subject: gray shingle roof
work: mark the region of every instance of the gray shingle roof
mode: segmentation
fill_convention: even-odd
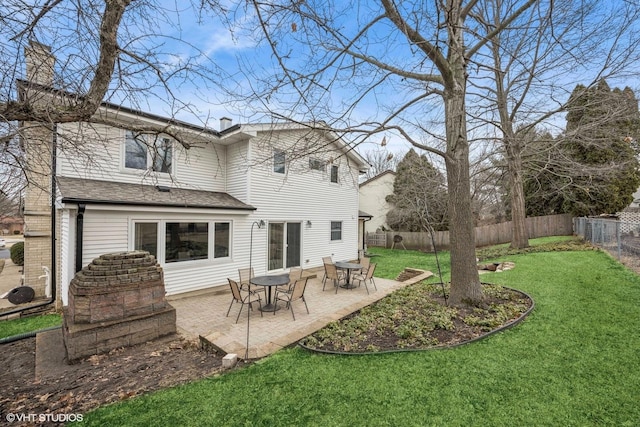
[[[176,188],[171,187],[168,191],[161,191],[157,186],[106,181],[93,180],[65,177],[57,177],[57,183],[64,203],[114,204],[121,205],[156,206],[243,210],[256,210],[253,206],[248,205],[226,193]]]

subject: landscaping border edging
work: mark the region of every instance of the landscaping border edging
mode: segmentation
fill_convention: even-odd
[[[395,353],[408,352],[413,352],[439,350],[450,349],[482,340],[488,337],[511,328],[522,322],[535,308],[535,301],[530,295],[523,291],[502,285],[497,285],[507,289],[519,293],[527,298],[531,301],[531,306],[516,319],[484,334],[467,341],[460,342],[455,344],[443,346],[437,346],[426,348],[398,349],[387,350],[372,352],[352,352],[325,350],[316,349],[306,346],[304,342],[306,338],[299,341],[297,345],[308,351],[321,354],[357,356],[362,355],[371,355]]]

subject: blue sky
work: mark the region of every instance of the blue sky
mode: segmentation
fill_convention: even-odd
[[[257,76],[269,76],[280,72],[266,44],[255,40],[263,36],[257,27],[246,28],[247,22],[252,22],[253,11],[242,7],[235,8],[224,24],[211,15],[197,25],[191,9],[184,9],[179,16],[181,24],[178,30],[169,31],[166,35],[189,42],[200,49],[208,60],[212,61],[227,78],[219,80],[220,88],[184,87],[180,94],[182,98],[191,102],[202,114],[199,119],[207,116],[215,128],[217,119],[223,116],[231,117],[235,122],[264,121],[262,117],[245,108],[250,103],[241,101],[231,102],[220,89],[226,87],[231,89],[255,87],[258,81],[247,74],[253,73]],[[387,22],[377,26],[367,39],[369,45],[361,49],[380,55],[392,64],[404,64],[405,60],[414,56],[414,50],[397,35],[395,48],[382,51],[387,46],[386,39],[391,33]],[[353,120],[375,119],[385,106],[402,103],[409,93],[400,91],[392,85],[381,87],[350,113]],[[280,41],[281,50],[291,49],[290,63],[300,62],[314,48],[308,44],[303,45],[297,39],[303,32],[301,23],[294,20],[282,22],[282,27],[274,29],[285,35]],[[362,8],[349,10],[360,3],[337,1],[330,3],[335,9],[344,8],[345,14],[336,13],[343,33],[352,33],[360,28],[359,17],[370,13],[374,15],[378,13],[371,2],[362,2]],[[581,55],[588,55],[592,52],[595,57],[589,66],[581,69],[576,67],[573,74],[565,74],[555,83],[565,87],[564,94],[557,92],[560,98],[567,96],[577,83],[588,83],[593,79],[600,53],[595,50],[607,47],[605,42]],[[413,110],[413,114],[421,114],[432,130],[441,129],[442,115],[441,102],[437,97]],[[625,6],[624,1],[612,2],[600,2],[584,32],[591,31],[604,24],[604,20],[612,8]],[[334,85],[325,98],[338,110],[344,100],[354,96],[354,88],[347,85]],[[609,79],[610,86],[628,86],[637,91],[639,86],[636,61],[628,64],[629,75],[619,80]],[[287,110],[290,102],[295,102],[295,95],[259,99],[276,110],[280,104],[283,111]],[[397,154],[407,151],[411,145],[392,134],[387,134],[388,149]],[[194,122],[194,113],[180,112],[177,117]],[[553,125],[560,130],[564,125],[562,115],[554,120]],[[638,31],[630,31],[628,35],[634,43]],[[299,26],[295,34],[289,27],[294,22]],[[359,151],[366,151],[374,146],[365,144]],[[381,142],[383,135],[373,137],[373,142]],[[189,52],[176,50],[176,58]],[[421,65],[426,71],[431,65],[427,62]],[[233,2],[227,2],[228,7],[233,8]],[[470,70],[471,78],[478,77]],[[621,39],[620,44],[629,42]],[[369,76],[360,76],[365,80]],[[161,115],[167,112],[158,111]]]
[[[157,97],[150,96],[150,90],[135,93],[131,98],[128,91],[118,88],[109,100],[165,116],[175,115],[179,119],[218,128],[218,120],[224,116],[232,118],[234,122],[265,121],[264,117],[248,106],[262,103],[276,110],[287,111],[298,99],[290,89],[282,90],[275,96],[249,100],[229,96],[224,90],[245,93],[259,85],[260,78],[271,78],[280,71],[260,30],[254,23],[253,10],[241,3],[225,0],[224,5],[231,11],[222,19],[214,13],[197,16],[189,3],[184,3],[178,0],[158,0],[158,7],[152,10],[157,21],[146,28],[132,13],[126,19],[121,32],[132,42],[131,46],[154,46],[161,55],[163,71],[170,71],[190,57],[195,65],[203,67],[204,79],[194,73],[187,75],[178,74],[171,81],[171,90],[182,103],[189,104],[194,108],[187,109],[169,101],[159,90],[153,90]],[[363,51],[380,55],[388,62],[402,66],[409,64],[422,72],[429,70],[431,63],[416,61],[415,48],[404,43],[402,36],[391,32],[388,22],[381,22],[359,47]],[[368,94],[355,110],[350,111],[350,118],[356,121],[380,119],[385,107],[401,104],[413,94],[395,80],[394,84],[382,85],[374,92]],[[316,1],[323,4],[331,4],[336,20],[345,34],[357,31],[368,16],[379,14],[374,2],[353,2],[338,0],[331,2]],[[317,50],[313,43],[301,39],[304,34],[303,22],[294,19],[282,21],[280,28],[273,28],[284,35],[280,47],[291,48],[288,63],[302,65],[308,54]],[[411,114],[419,117],[429,130],[441,133],[442,114],[441,101],[436,97],[411,110]],[[327,108],[335,112],[343,112],[343,102],[360,93],[354,83],[335,84],[324,94]],[[82,54],[91,51],[81,40],[92,35],[81,35],[79,42],[58,53],[72,53],[71,59],[80,75],[83,69]],[[586,83],[592,78],[590,69],[582,69],[562,82],[568,94],[577,83]],[[411,146],[396,135],[388,134],[386,138],[389,150],[399,155]],[[635,90],[639,89],[638,74],[619,81],[610,80],[610,86],[630,86]],[[54,46],[58,46],[65,35],[64,31],[49,31],[46,36]],[[610,7],[622,7],[626,3],[619,0],[615,2],[600,2],[598,11],[606,15]],[[358,148],[361,152],[373,148],[385,135],[377,135],[372,138],[372,143]],[[312,109],[318,120],[326,120],[322,108]],[[308,119],[302,106],[298,105],[294,110],[299,114],[297,118]],[[585,31],[599,27],[597,14]],[[374,77],[374,72],[358,76],[358,81],[365,81]],[[629,71],[638,72],[636,63],[629,63]],[[423,19],[428,21],[436,15],[425,13]],[[422,136],[427,143],[431,137],[425,132]],[[394,37],[393,44],[386,44],[389,36]],[[431,2],[423,2],[424,7],[433,7]],[[149,32],[157,32],[157,37],[150,37]],[[297,23],[297,31],[293,32],[291,26]],[[635,38],[638,31],[630,31],[631,36]],[[63,67],[66,59],[62,59],[59,68]],[[306,4],[313,4],[315,0],[306,0]],[[138,85],[144,87],[144,82],[137,80]],[[137,75],[132,73],[131,78],[135,81]],[[561,118],[556,126],[563,126]],[[349,72],[348,66],[340,72]],[[66,74],[70,81],[74,76]]]

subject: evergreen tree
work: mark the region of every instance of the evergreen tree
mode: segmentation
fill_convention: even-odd
[[[399,231],[427,231],[430,224],[435,230],[444,230],[448,229],[447,204],[447,193],[444,176],[429,161],[425,155],[419,155],[411,148],[398,164],[394,184],[394,193],[386,198],[394,207],[387,213],[387,223],[393,229]]]
[[[601,80],[594,88],[586,88],[581,85],[576,86],[570,99],[565,134],[554,141],[545,143],[548,149],[538,150],[543,154],[536,159],[540,165],[538,173],[529,174],[525,184],[527,199],[527,214],[532,215],[559,213],[570,213],[574,215],[597,215],[605,213],[616,213],[632,203],[634,193],[640,185],[637,141],[640,136],[640,117],[637,99],[631,89],[611,89],[605,80]]]

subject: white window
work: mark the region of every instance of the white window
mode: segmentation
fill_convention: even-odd
[[[208,259],[209,249],[209,224],[206,222],[167,222],[165,226],[165,263],[179,262],[186,261]]]
[[[231,228],[229,222],[221,222],[215,223],[214,230],[214,258],[222,258],[230,256],[230,238]]]
[[[338,183],[338,167],[337,165],[333,165],[331,166],[330,177],[330,181],[333,183]]]
[[[143,250],[148,252],[155,257],[158,258],[158,222],[138,222],[134,224],[134,250]]]
[[[154,135],[148,135],[127,131],[125,139],[125,152],[124,165],[126,169],[149,170],[164,173],[171,173],[173,152],[173,145],[170,139]]]
[[[342,239],[342,222],[340,221],[332,221],[331,224],[331,241],[343,240]]]
[[[145,250],[155,256],[158,262],[165,263],[227,258],[231,257],[231,222],[189,222],[161,221],[157,222],[147,221],[134,221],[133,226],[133,249],[138,250]]]
[[[283,174],[285,173],[286,165],[286,156],[284,150],[274,149],[273,152],[273,169],[274,173],[278,173]]]
[[[137,135],[130,131],[126,131],[125,148],[125,168],[145,170],[147,169],[147,148],[145,140],[142,135]]]
[[[324,172],[325,170],[325,164],[326,162],[320,159],[316,158],[310,158],[309,161],[309,167],[311,170],[315,170]]]

